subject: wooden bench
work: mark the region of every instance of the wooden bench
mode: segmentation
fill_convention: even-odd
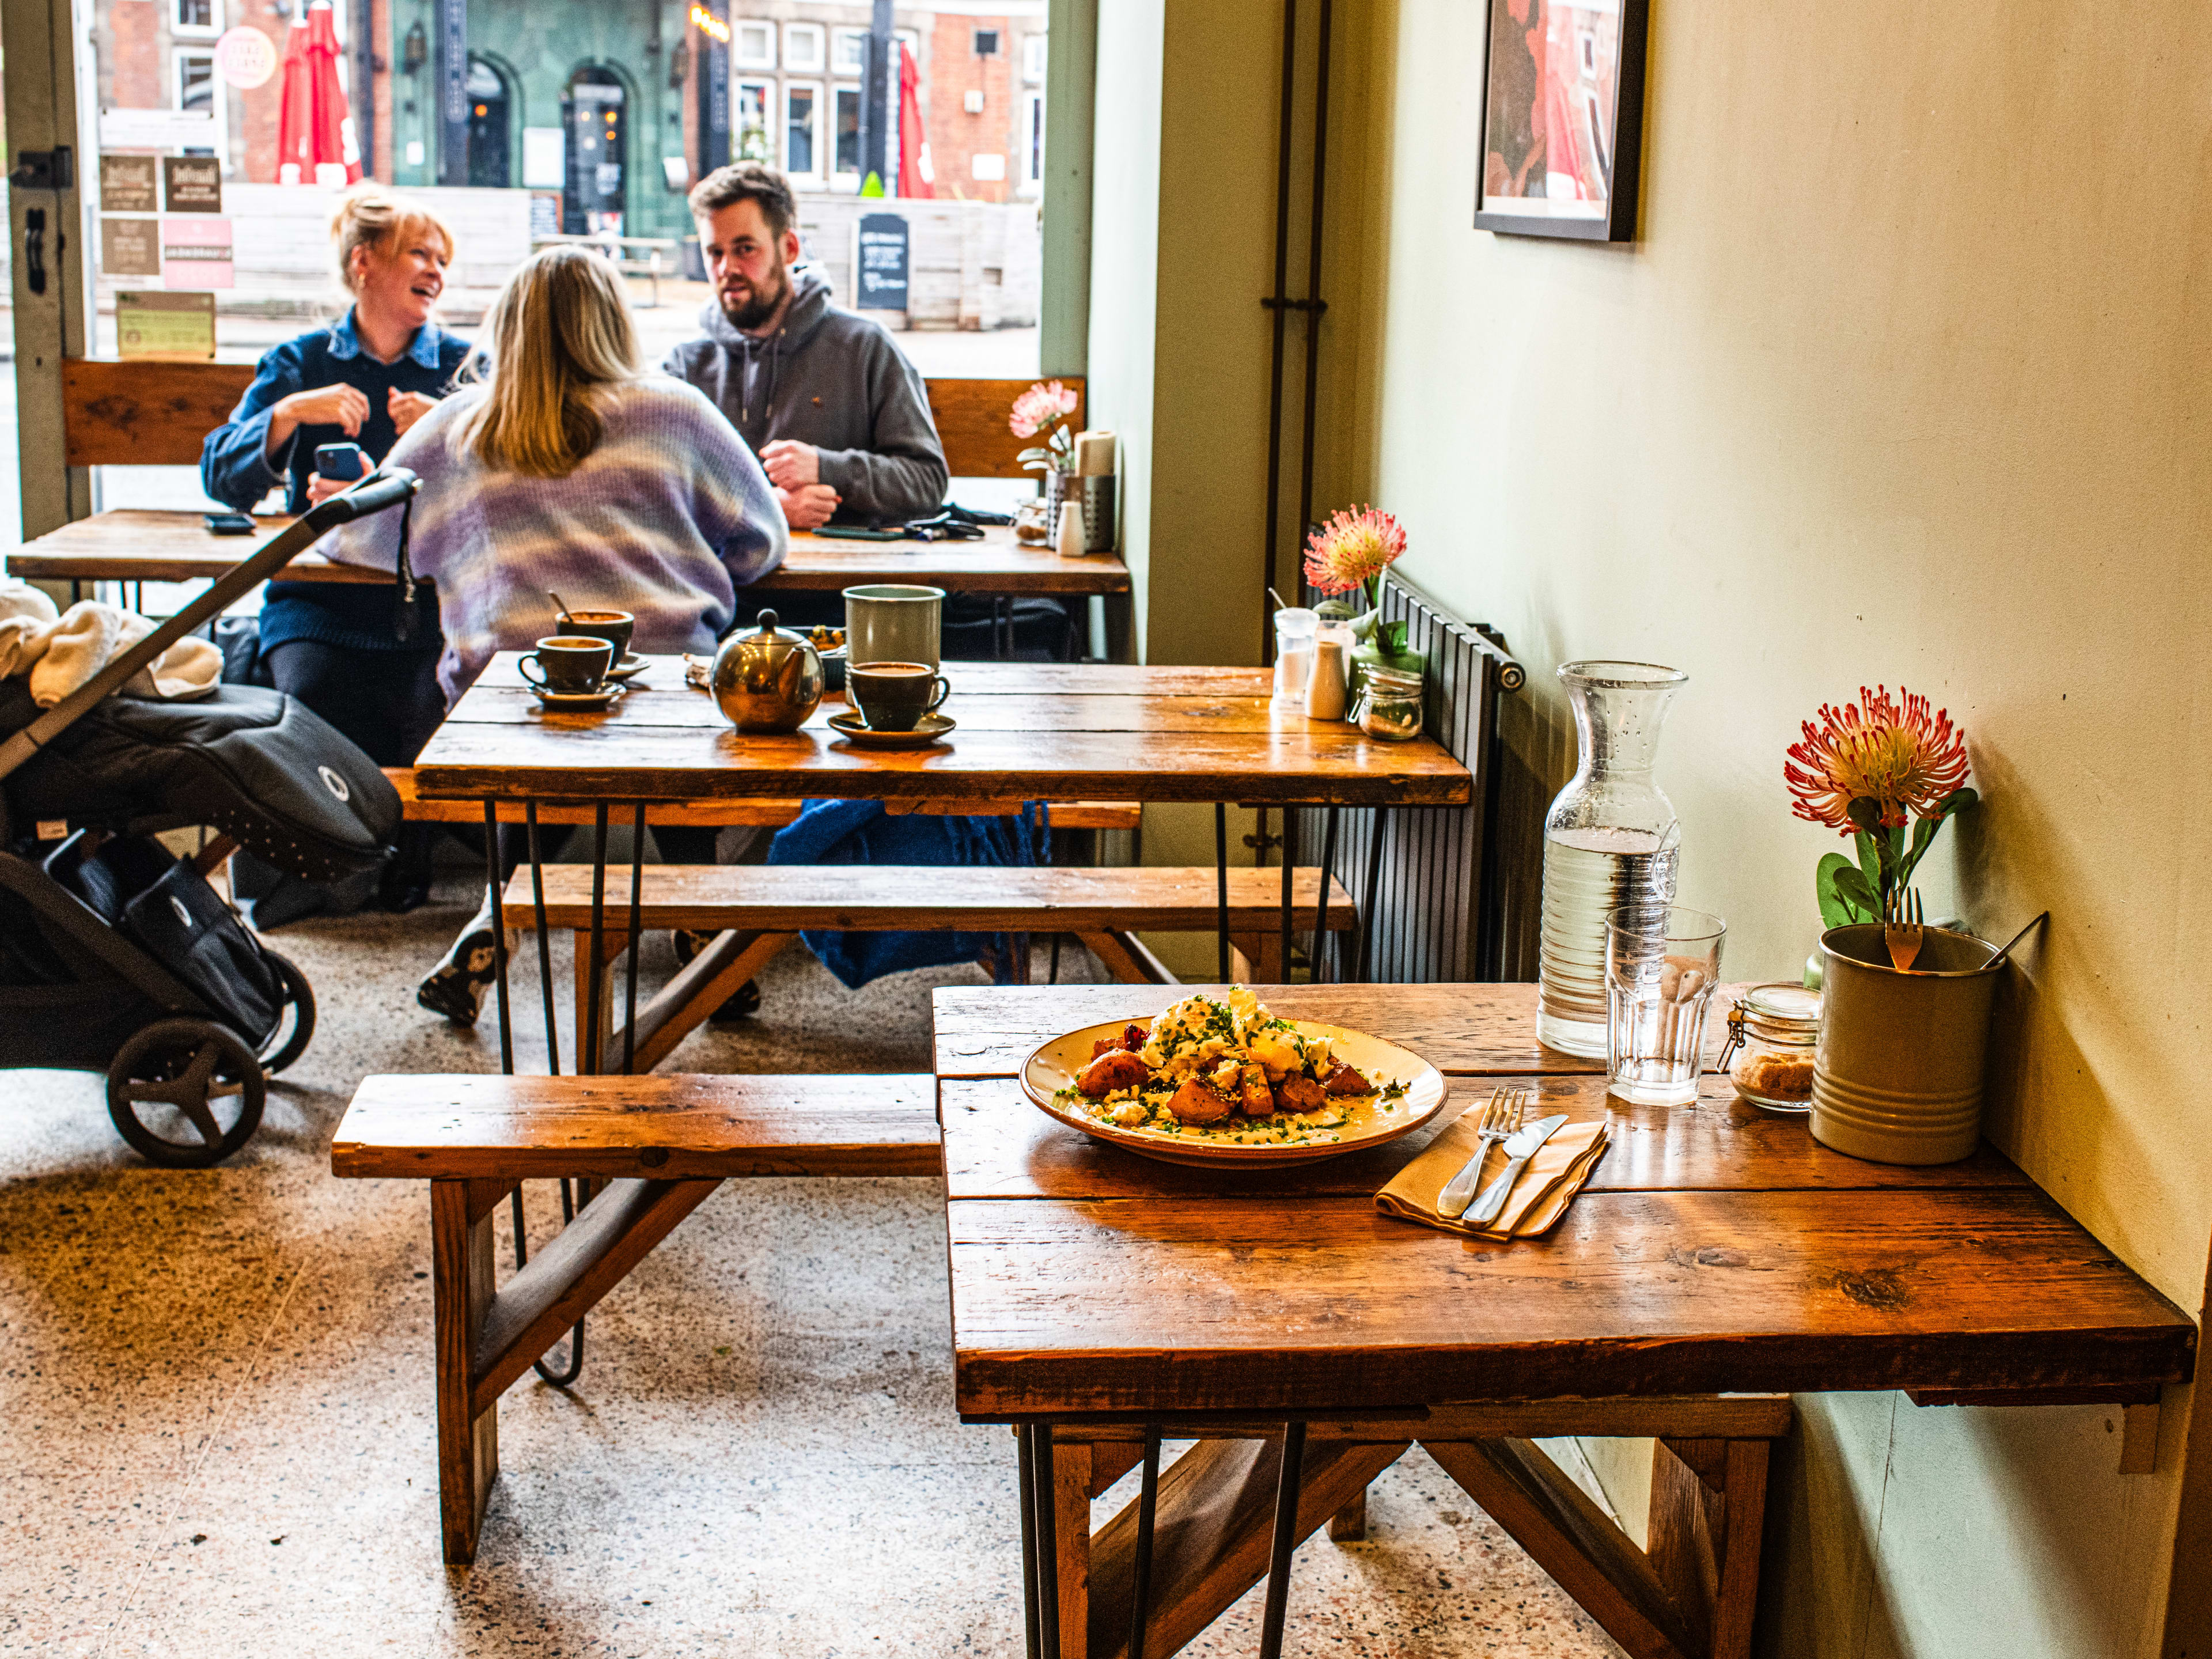
[[[204,437],[224,422],[255,374],[254,364],[67,359],[63,362],[63,416],[68,465],[198,465]],[[1032,477],[1018,458],[1029,442],[1012,434],[1007,421],[1012,402],[1034,381],[939,377],[925,380],[926,393],[951,477]],[[1061,382],[1082,395],[1084,378],[1062,375]]]
[[[758,826],[779,829],[797,818],[802,805],[797,801],[731,799],[656,803],[647,805],[647,826],[688,827]],[[424,799],[418,794],[413,768],[385,768],[384,774],[398,792],[408,822],[481,825],[483,802],[466,799]],[[1054,829],[1136,831],[1141,823],[1141,806],[1136,802],[1070,801],[1049,804],[1049,821]],[[909,811],[934,816],[1018,815],[1024,802],[921,800],[886,803],[886,811],[895,814]],[[588,805],[541,803],[537,816],[541,825],[576,826],[593,823],[596,810]],[[522,803],[501,801],[496,807],[499,823],[520,823],[526,820]]]
[[[439,1477],[445,1560],[471,1562],[498,1466],[497,1400],[726,1178],[802,1176],[934,1176],[942,1173],[933,1078],[902,1075],[579,1077],[371,1076],[362,1083],[332,1142],[331,1169],[338,1177],[411,1177],[430,1181]],[[495,1281],[494,1212],[522,1180],[582,1177],[590,1194],[573,1222],[501,1287]]]
[[[1175,977],[1133,935],[1139,932],[1212,932],[1219,921],[1218,872],[1203,867],[930,867],[845,866],[647,866],[641,873],[639,927],[714,932],[717,937],[636,1016],[634,1067],[648,1072],[711,1012],[804,931],[1073,933],[1123,983],[1174,983]],[[1281,981],[1281,871],[1244,866],[1228,871],[1229,927],[1241,977],[1270,983]],[[575,1031],[591,1029],[592,871],[587,865],[543,865],[546,927],[575,934]],[[1348,892],[1332,878],[1326,918],[1321,915],[1319,870],[1294,872],[1292,927],[1349,932],[1357,921]],[[611,962],[627,949],[631,883],[627,867],[607,869],[601,913],[601,962]],[[525,866],[510,879],[502,908],[507,926],[534,929],[537,912],[532,871]],[[599,1055],[621,1054],[625,1034],[609,1030],[613,997],[602,994]],[[1026,952],[1018,951],[1017,979],[1026,966]]]

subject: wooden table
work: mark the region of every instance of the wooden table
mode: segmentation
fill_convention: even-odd
[[[872,582],[919,583],[963,592],[1082,598],[1096,594],[1125,601],[1132,584],[1124,562],[1111,554],[1064,557],[1048,547],[1018,544],[1010,528],[988,528],[981,543],[862,542],[807,532],[794,535],[784,565],[753,586],[775,590],[829,591]],[[210,579],[232,568],[256,542],[252,537],[215,537],[197,512],[120,509],[94,514],[35,538],[7,556],[7,573],[18,578],[71,580],[180,581]],[[286,568],[284,580],[370,582],[389,581],[389,573],[331,562],[318,554],[306,554]],[[281,531],[291,520],[275,515],[257,520],[265,535]]]
[[[800,731],[788,735],[740,735],[725,721],[710,697],[684,685],[679,659],[657,659],[638,690],[605,715],[548,715],[522,687],[513,653],[501,653],[454,708],[416,763],[421,796],[615,801],[835,796],[908,800],[1108,799],[1321,805],[1452,805],[1469,801],[1469,772],[1430,738],[1397,744],[1372,741],[1344,722],[1317,722],[1271,704],[1266,670],[957,662],[944,667],[954,690],[943,711],[959,723],[949,744],[917,752],[860,749],[838,739],[825,722],[843,703],[827,701]]]
[[[1039,1580],[1032,1621],[1042,1650],[1070,1659],[1127,1653],[1139,1560],[1150,1562],[1146,1653],[1171,1654],[1267,1573],[1278,1641],[1291,1546],[1334,1515],[1355,1527],[1366,1482],[1417,1441],[1638,1659],[1748,1652],[1767,1442],[1787,1428],[1789,1393],[1904,1389],[1922,1404],[2115,1402],[2128,1408],[2127,1458],[2154,1443],[2157,1389],[2192,1374],[2196,1328],[1990,1147],[1956,1164],[1918,1169],[1860,1163],[1814,1143],[1803,1120],[1761,1114],[1711,1076],[1693,1108],[1636,1108],[1606,1095],[1601,1075],[1535,1042],[1533,986],[1262,988],[1276,1012],[1341,1022],[1408,1044],[1448,1073],[1451,1099],[1437,1128],[1504,1078],[1534,1079],[1546,1109],[1613,1119],[1614,1143],[1563,1222],[1545,1240],[1486,1243],[1384,1218],[1371,1196],[1434,1132],[1307,1169],[1224,1174],[1145,1161],[1062,1128],[1026,1102],[1014,1073],[1037,1041],[1087,1023],[1146,1017],[1189,988],[951,988],[935,993],[936,1064],[944,1135],[957,1403],[964,1420],[1020,1425]],[[1537,1436],[1658,1435],[1650,1552],[1639,1550],[1529,1442]],[[1132,1508],[1092,1536],[1087,1500],[1144,1457],[1147,1427],[1199,1442],[1158,1480],[1152,1528]]]

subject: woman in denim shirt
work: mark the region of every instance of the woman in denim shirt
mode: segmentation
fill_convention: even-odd
[[[321,444],[356,441],[372,461],[380,461],[405,431],[448,392],[468,345],[431,320],[455,246],[448,228],[428,210],[369,184],[343,197],[331,221],[340,277],[355,302],[343,319],[270,349],[229,421],[204,441],[203,486],[210,496],[242,512],[281,484],[293,514],[346,486],[316,476],[314,453]],[[403,638],[398,603],[391,586],[295,582],[270,582],[260,621],[261,678],[324,717],[382,766],[410,765],[442,717],[443,700],[435,678],[441,647],[434,592],[421,588]]]

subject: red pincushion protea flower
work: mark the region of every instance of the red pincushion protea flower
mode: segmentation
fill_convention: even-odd
[[[1018,397],[1011,408],[1010,428],[1015,436],[1028,439],[1075,412],[1080,402],[1079,394],[1056,380],[1032,386]]]
[[[1939,817],[1941,805],[1964,784],[1968,768],[1963,732],[1954,728],[1946,710],[1930,714],[1929,700],[1901,688],[1894,702],[1885,687],[1861,688],[1860,702],[1838,708],[1821,706],[1821,724],[1802,723],[1803,740],[1790,747],[1784,769],[1796,817],[1852,835],[1856,830],[1848,814],[1853,800],[1871,799],[1878,803],[1883,828],[1899,829],[1912,817]]]
[[[1393,563],[1406,550],[1407,538],[1402,528],[1391,514],[1363,505],[1357,512],[1339,511],[1308,540],[1304,565],[1306,579],[1317,592],[1340,594],[1364,586]]]

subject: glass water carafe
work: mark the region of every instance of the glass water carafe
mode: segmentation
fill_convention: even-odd
[[[1557,671],[1571,697],[1578,738],[1578,769],[1549,808],[1545,826],[1538,1034],[1543,1043],[1572,1054],[1601,1059],[1607,1053],[1606,943],[1608,913],[1645,898],[1670,904],[1674,896],[1680,839],[1674,809],[1650,777],[1666,709],[1686,674],[1670,667],[1632,662],[1584,661],[1564,665]]]

